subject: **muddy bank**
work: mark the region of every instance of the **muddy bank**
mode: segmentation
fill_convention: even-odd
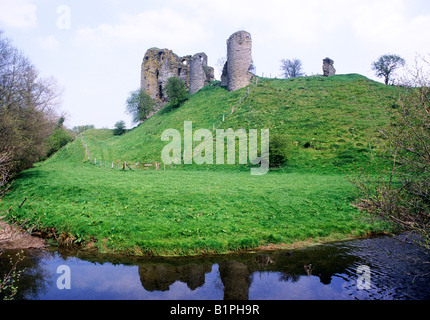
[[[17,249],[42,249],[48,247],[44,240],[30,235],[22,230],[3,221],[2,221],[0,217],[0,249],[14,250]]]

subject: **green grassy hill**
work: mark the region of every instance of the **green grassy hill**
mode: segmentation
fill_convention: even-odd
[[[368,162],[368,145],[378,128],[387,124],[392,108],[396,106],[397,89],[375,82],[356,74],[335,76],[328,78],[317,76],[283,80],[260,78],[248,87],[232,93],[215,84],[205,87],[177,109],[165,108],[145,122],[122,136],[115,137],[111,130],[87,130],[83,135],[92,157],[103,163],[102,167],[89,163],[80,137],[69,144],[49,159],[22,173],[16,180],[11,191],[0,203],[0,212],[10,208],[8,216],[13,221],[25,221],[24,225],[51,237],[55,243],[92,243],[102,251],[136,254],[177,255],[203,253],[220,253],[270,244],[288,244],[346,238],[381,230],[381,226],[373,226],[354,218],[359,211],[351,205],[358,195],[345,176]],[[247,166],[210,166],[184,165],[157,171],[153,169],[128,171],[110,169],[111,162],[146,163],[161,162],[161,151],[167,143],[160,140],[162,132],[170,128],[183,132],[184,121],[193,121],[194,129],[267,129],[287,136],[290,142],[288,163],[284,169],[271,171],[264,176],[251,176]],[[29,199],[19,208],[24,198]]]
[[[357,74],[335,76],[328,78],[319,76],[290,79],[258,79],[258,83],[253,83],[250,87],[231,93],[224,88],[214,85],[206,87],[177,109],[164,109],[141,125],[121,137],[114,137],[111,130],[96,130],[84,132],[84,137],[92,156],[100,160],[109,162],[122,161],[146,163],[161,162],[161,151],[167,142],[161,142],[161,135],[164,130],[171,128],[176,129],[183,133],[183,121],[192,121],[194,130],[202,128],[211,129],[270,129],[271,134],[280,133],[285,134],[291,142],[288,166],[292,168],[305,168],[319,170],[347,170],[355,167],[356,163],[367,159],[368,145],[378,128],[386,124],[391,110],[396,102],[396,88],[375,82]]]

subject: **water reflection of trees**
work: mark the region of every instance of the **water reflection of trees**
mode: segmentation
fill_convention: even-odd
[[[64,259],[73,256],[86,261],[100,263],[106,262],[116,265],[137,265],[139,278],[142,286],[147,292],[162,291],[169,291],[172,284],[178,281],[184,283],[193,291],[204,286],[208,274],[218,269],[218,278],[209,285],[224,291],[224,299],[245,300],[249,298],[249,291],[256,274],[261,273],[270,273],[278,277],[278,281],[294,283],[299,281],[303,277],[317,277],[322,284],[327,285],[331,284],[333,278],[345,276],[344,280],[349,281],[348,274],[359,265],[366,264],[375,267],[390,268],[383,276],[398,274],[395,269],[400,267],[392,261],[400,259],[397,255],[398,243],[375,241],[361,241],[354,245],[350,243],[319,246],[289,252],[285,251],[210,257],[176,258],[131,258],[103,255],[99,256],[91,252],[65,253],[34,252],[26,253],[27,258],[17,267],[26,269],[18,284],[19,290],[16,299],[32,299],[43,295],[50,287],[56,285],[52,281],[52,274],[47,271],[44,263],[55,255]],[[428,256],[422,264],[414,260],[413,266],[421,269],[411,269],[411,263],[404,263],[400,265],[402,273],[410,272],[411,276],[396,281],[411,281],[413,277],[417,282],[428,283],[425,277],[419,275],[428,274]],[[409,256],[409,251],[413,257],[419,256],[408,249],[408,251],[400,251],[404,260]],[[5,262],[9,263],[9,259],[0,259],[0,270],[5,270]],[[376,283],[378,279],[378,274],[374,273],[371,280]],[[429,293],[423,292],[423,296],[427,297]],[[422,286],[426,292],[428,286]]]
[[[18,292],[14,297],[15,300],[19,300],[30,299],[37,296],[45,291],[50,284],[45,280],[51,276],[45,269],[41,261],[47,258],[48,252],[37,250],[26,250],[21,253],[17,250],[9,250],[4,252],[0,261],[0,270],[7,270],[21,257],[25,258],[17,264],[17,271],[23,271],[15,284],[18,288]],[[3,298],[0,293],[0,301]],[[4,275],[0,274],[0,278]]]

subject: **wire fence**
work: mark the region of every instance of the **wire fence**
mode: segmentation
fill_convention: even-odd
[[[138,162],[131,161],[133,162],[121,161],[109,161],[98,158],[92,156],[87,145],[85,141],[82,132],[80,135],[83,145],[85,149],[86,156],[89,162],[89,163],[101,168],[110,169],[115,170],[113,169],[122,170],[133,170],[131,171],[142,169],[154,169],[158,172],[160,169],[160,163],[157,162],[153,163],[148,163],[137,161]],[[166,170],[166,165],[162,164],[163,170]]]
[[[159,172],[161,166],[163,170],[166,170],[166,165],[157,162],[153,163],[147,163],[138,161],[136,162],[127,163],[127,161],[109,161],[98,158],[92,156],[86,143],[83,136],[83,131],[79,135],[85,149],[86,156],[90,164],[92,164],[98,167],[107,169],[128,170],[132,170],[154,169]],[[233,105],[230,115],[234,114],[235,112],[239,111],[246,102],[254,89],[258,84],[258,78],[256,77],[255,79],[247,89],[244,94],[235,105]],[[201,152],[205,145],[206,141],[205,141],[196,147],[193,143],[194,152],[193,150],[193,156]],[[223,114],[221,124],[228,122],[229,114]],[[215,124],[213,124],[212,132],[215,132],[217,129]],[[173,168],[173,165],[168,165],[167,168]]]

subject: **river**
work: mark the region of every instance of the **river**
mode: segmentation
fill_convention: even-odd
[[[25,259],[18,264],[18,270],[24,270],[17,284],[18,290],[14,300],[224,300],[349,300],[353,299],[402,300],[430,300],[430,253],[406,242],[404,235],[394,237],[386,236],[337,242],[297,249],[247,253],[216,256],[177,258],[145,258],[102,255],[81,251],[72,251],[55,249],[24,251]],[[0,257],[0,276],[10,269],[10,258],[15,261],[17,251],[4,251]]]

